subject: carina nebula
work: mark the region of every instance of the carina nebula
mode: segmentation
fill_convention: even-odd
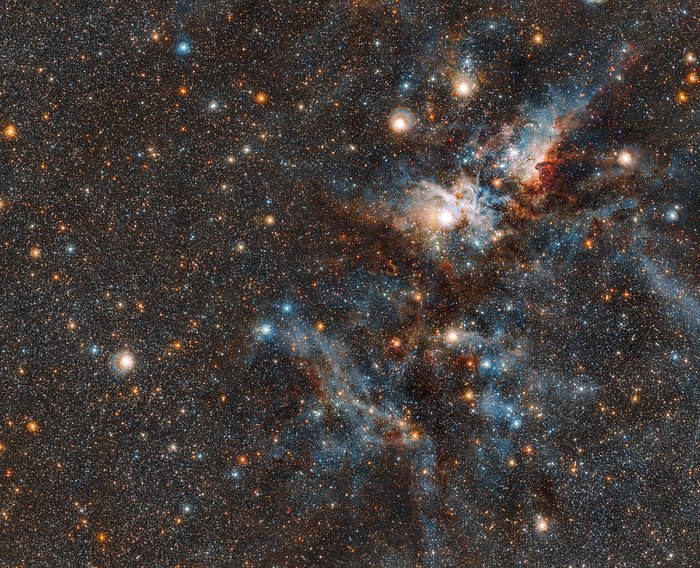
[[[698,567],[700,532],[700,4],[691,0],[348,0],[342,1],[168,0],[93,2],[12,0],[3,4],[0,72],[0,567],[42,568],[414,567],[585,568]]]

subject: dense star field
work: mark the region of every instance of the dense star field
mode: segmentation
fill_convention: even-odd
[[[692,0],[349,0],[336,2],[251,0],[115,0],[111,2],[6,0],[0,13],[0,567],[494,567],[697,567],[700,548],[700,5]]]

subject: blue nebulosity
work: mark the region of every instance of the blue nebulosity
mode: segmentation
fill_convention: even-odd
[[[178,0],[162,3],[114,1],[63,6],[8,3],[3,13],[0,223],[0,371],[0,523],[5,531],[1,566],[209,566],[583,567],[696,566],[699,524],[700,306],[698,269],[700,28],[690,3],[599,0],[252,2]]]

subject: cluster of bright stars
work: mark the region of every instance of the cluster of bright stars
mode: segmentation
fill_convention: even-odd
[[[695,53],[691,52],[687,52],[683,59],[684,63],[691,68],[686,73],[684,77],[684,83],[688,86],[692,87],[700,85],[700,75],[695,65],[697,62],[697,57]],[[681,89],[676,93],[676,102],[680,104],[687,103],[690,99],[690,95],[688,91]]]
[[[400,107],[394,109],[389,116],[389,127],[395,134],[403,134],[408,132],[413,129],[416,121],[413,112],[406,108]],[[455,98],[465,99],[471,96],[476,90],[476,81],[469,76],[461,73],[456,73],[452,79],[452,93]],[[261,102],[256,99],[256,102]]]

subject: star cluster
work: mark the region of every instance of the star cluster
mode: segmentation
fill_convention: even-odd
[[[585,567],[696,566],[700,528],[700,244],[698,219],[700,166],[700,11],[694,1],[622,0],[351,0],[327,2],[261,0],[11,1],[4,6],[0,75],[0,372],[0,565],[10,567],[264,567],[268,566]]]

